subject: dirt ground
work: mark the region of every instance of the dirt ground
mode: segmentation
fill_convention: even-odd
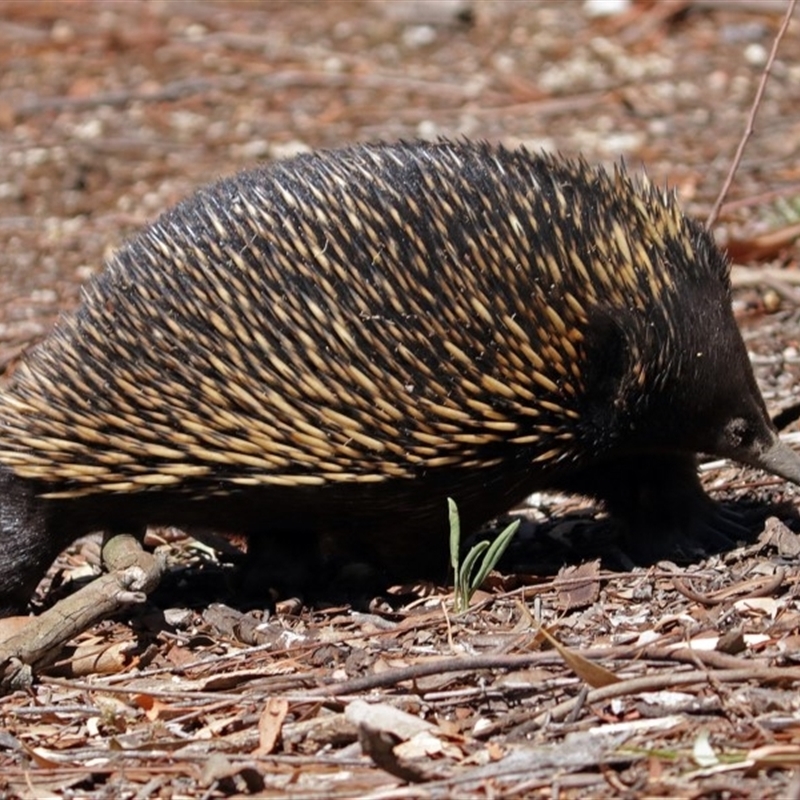
[[[241,612],[213,602],[222,566],[192,542],[172,533],[172,578],[155,598],[82,634],[26,689],[0,700],[0,798],[204,797],[385,798],[641,797],[800,798],[800,623],[798,551],[795,490],[752,471],[718,463],[704,466],[704,480],[717,498],[790,503],[751,544],[689,566],[623,570],[581,538],[585,520],[562,516],[581,508],[573,498],[536,497],[526,513],[529,523],[503,573],[493,575],[467,614],[454,614],[448,587],[421,587],[411,597],[376,599],[367,613],[342,606],[311,609],[287,600],[271,611]],[[502,0],[358,0],[245,2],[0,0],[0,362],[5,370],[79,300],[80,287],[130,234],[203,183],[249,166],[305,150],[359,141],[447,137],[482,138],[645,168],[654,181],[674,186],[688,212],[705,220],[730,167],[786,5],[782,0],[625,2]],[[735,256],[735,306],[770,413],[789,423],[800,397],[800,245],[800,11],[780,46],[749,143],[714,232]],[[61,558],[54,583],[84,579],[96,567],[97,543],[89,540]],[[535,523],[557,515],[537,546]],[[536,633],[542,623],[561,646]]]

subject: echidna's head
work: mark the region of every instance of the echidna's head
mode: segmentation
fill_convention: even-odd
[[[654,261],[645,271],[660,272],[658,288],[638,309],[632,305],[598,310],[592,325],[590,364],[598,364],[588,378],[605,386],[605,401],[611,409],[613,446],[632,451],[704,453],[724,457],[761,469],[800,484],[800,456],[779,440],[756,383],[748,355],[731,310],[728,262],[706,231],[690,221],[682,220],[678,236],[656,252],[663,262]]]
[[[680,359],[655,383],[659,388],[653,407],[660,405],[659,418],[665,421],[663,429],[654,432],[658,440],[669,447],[671,442],[679,443],[689,450],[724,457],[765,470],[800,484],[800,457],[779,440],[756,383],[745,347],[727,303],[717,305],[716,310],[709,302],[691,314],[679,335],[683,342]]]

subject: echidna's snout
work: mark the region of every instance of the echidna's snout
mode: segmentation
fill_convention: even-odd
[[[780,439],[777,433],[764,416],[763,420],[749,421],[742,417],[732,419],[724,427],[721,438],[713,452],[741,463],[752,466],[800,485],[800,455]]]
[[[754,449],[751,460],[746,462],[770,473],[800,485],[800,456],[785,443],[780,440],[775,433],[772,443],[766,447]]]

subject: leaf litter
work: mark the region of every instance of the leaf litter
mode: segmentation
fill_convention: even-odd
[[[800,797],[799,605],[796,489],[738,467],[715,462],[703,468],[703,481],[723,502],[775,504],[759,538],[696,564],[627,569],[598,532],[594,509],[571,497],[538,496],[522,511],[523,529],[465,613],[454,614],[449,586],[399,587],[360,610],[347,606],[310,607],[295,598],[247,613],[218,601],[228,566],[173,531],[160,533],[170,548],[171,574],[150,601],[80,633],[28,689],[5,696],[0,707],[0,797],[365,797],[369,798],[649,796]],[[26,3],[9,0],[0,6],[0,308],[0,362],[11,371],[22,349],[42,338],[60,311],[76,306],[80,285],[124,237],[196,187],[221,174],[291,152],[360,140],[467,135],[585,154],[589,160],[645,163],[652,179],[675,185],[687,209],[703,220],[723,183],[786,4],[765,2],[622,2],[604,16],[587,3],[440,0],[332,3]],[[778,53],[750,141],[715,230],[735,255],[735,306],[767,404],[789,431],[797,430],[800,352],[795,206],[800,195],[800,20],[794,18]],[[85,540],[60,557],[47,588],[63,592],[95,572],[97,542]]]

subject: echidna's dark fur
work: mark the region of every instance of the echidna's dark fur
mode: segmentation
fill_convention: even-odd
[[[698,536],[712,519],[695,475],[694,454],[700,451],[730,456],[794,478],[800,474],[791,452],[777,445],[730,310],[728,266],[707,233],[680,213],[671,194],[584,164],[481,144],[444,143],[367,146],[296,158],[216,183],[173,209],[123,248],[85,292],[83,305],[22,363],[0,401],[0,612],[25,602],[56,553],[78,535],[94,529],[131,530],[155,523],[245,533],[255,547],[270,542],[302,552],[316,541],[323,552],[345,546],[402,573],[445,565],[446,496],[456,498],[464,520],[477,525],[539,488],[552,487],[599,496],[629,527]]]

